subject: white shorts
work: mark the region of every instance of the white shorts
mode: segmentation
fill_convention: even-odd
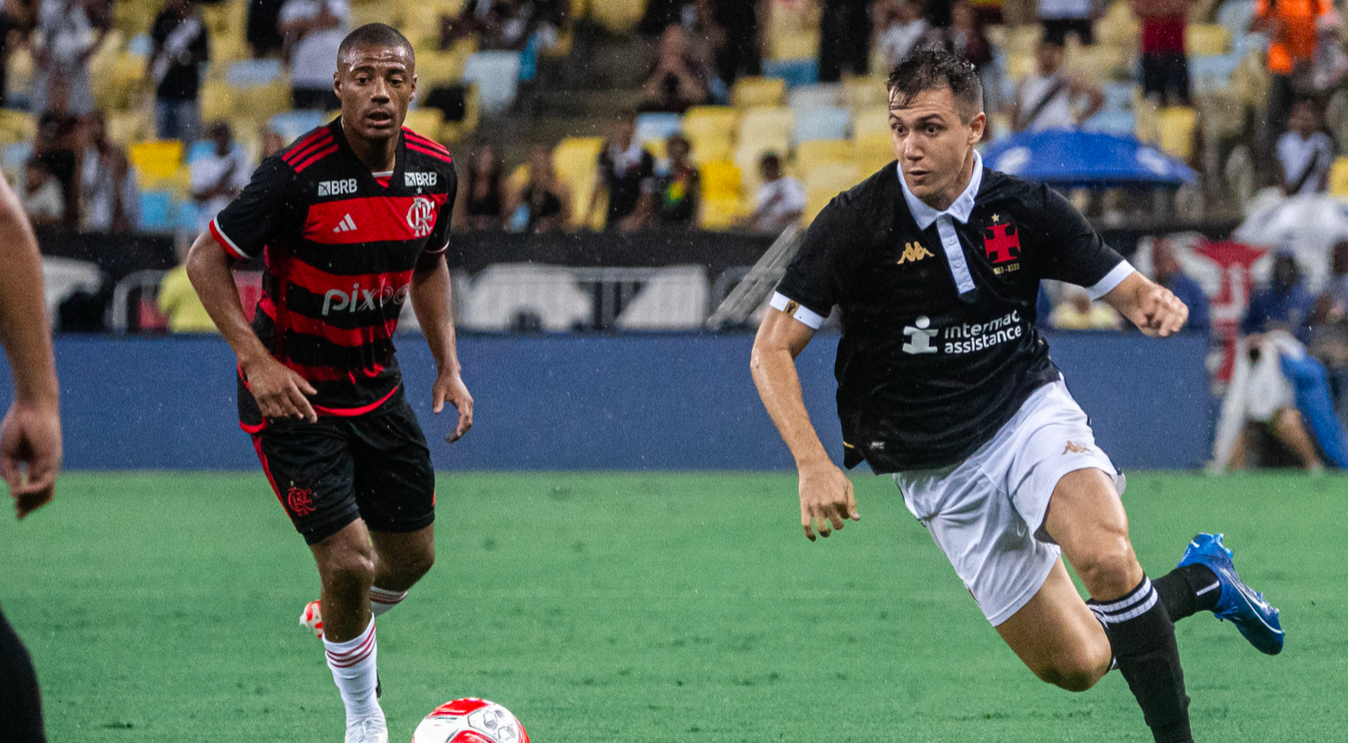
[[[1073,471],[1090,468],[1099,469],[1112,477],[1120,494],[1126,482],[1107,456],[1096,445],[1088,419],[1060,379],[1033,392],[1013,418],[964,462],[939,469],[907,471],[893,475],[909,510],[929,531],[993,626],[1003,623],[1023,607],[1039,590],[1060,555],[1060,549],[1042,529],[1051,496],[1060,478]]]

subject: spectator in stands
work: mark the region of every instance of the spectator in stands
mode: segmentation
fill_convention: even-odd
[[[659,223],[665,228],[692,229],[696,223],[700,201],[701,183],[699,171],[690,159],[690,144],[682,135],[676,134],[667,139],[668,166],[657,178],[657,190],[659,202],[658,213]]]
[[[762,183],[755,196],[754,212],[740,222],[741,226],[753,232],[776,235],[781,233],[788,226],[799,222],[806,206],[806,192],[802,183],[796,179],[782,175],[780,157],[774,153],[765,153],[761,159],[759,166]]]
[[[461,177],[458,197],[455,203],[455,216],[453,222],[465,230],[498,230],[503,229],[506,203],[503,166],[491,145],[483,145],[469,157],[467,169]]]
[[[0,4],[0,108],[5,107],[8,93],[7,82],[8,61],[14,46],[13,41],[17,41],[21,35],[26,37],[31,28],[32,2],[28,1],[2,0]]]
[[[253,57],[260,58],[271,56],[280,52],[285,44],[279,29],[279,15],[286,0],[248,0],[248,9],[245,36]]]
[[[985,77],[993,58],[991,45],[985,34],[982,22],[972,3],[967,0],[957,0],[951,7],[951,24],[941,32],[940,39],[953,53],[971,62],[980,72],[980,77]],[[985,94],[985,109],[991,109],[990,105]]]
[[[156,301],[157,308],[166,318],[169,332],[176,334],[183,333],[214,333],[218,331],[187,276],[185,262],[187,250],[180,245],[179,252],[179,265],[165,273],[161,279]]]
[[[53,111],[84,117],[93,111],[93,98],[90,86],[89,60],[102,43],[110,27],[110,12],[104,0],[41,0],[33,44],[33,56],[35,71],[30,109],[37,114]]]
[[[513,195],[511,209],[511,231],[538,234],[557,231],[563,228],[571,211],[569,191],[557,176],[553,168],[551,154],[544,146],[536,145],[531,148],[527,182]]]
[[[190,165],[191,177],[191,195],[197,207],[198,233],[205,231],[214,217],[237,196],[248,183],[252,173],[248,158],[241,148],[235,146],[230,126],[221,120],[210,124],[207,134],[213,146],[208,155],[197,157]]]
[[[1152,250],[1153,271],[1155,281],[1176,295],[1189,309],[1189,317],[1184,329],[1199,332],[1208,332],[1210,324],[1209,298],[1199,284],[1185,273],[1175,253],[1172,241],[1168,237],[1160,236],[1155,239]]]
[[[156,132],[159,139],[178,139],[189,143],[197,138],[199,126],[198,98],[200,66],[209,59],[208,31],[191,0],[166,0],[164,7],[155,19],[151,32],[153,51],[148,62],[147,75],[155,85],[156,107]]]
[[[587,212],[587,225],[596,211],[603,195],[609,197],[604,229],[611,231],[633,232],[643,229],[648,225],[654,210],[655,193],[654,158],[635,137],[635,116],[627,112],[618,119],[598,158],[598,173]]]
[[[29,219],[34,225],[58,227],[66,224],[66,201],[61,185],[44,163],[36,159],[30,159],[26,164],[20,200]]]
[[[1331,252],[1331,277],[1326,289],[1316,302],[1311,319],[1312,332],[1309,351],[1324,364],[1328,373],[1333,398],[1340,417],[1348,416],[1348,242],[1339,242],[1334,245]]]
[[[1046,38],[1040,42],[1036,52],[1036,69],[1019,84],[1011,115],[1012,127],[1015,131],[1033,131],[1056,128],[1075,128],[1102,109],[1105,101],[1103,91],[1093,82],[1068,72],[1064,67],[1065,52],[1062,43]],[[1080,108],[1078,101],[1085,98],[1085,106]]]
[[[340,103],[332,89],[338,51],[341,41],[350,29],[350,12],[347,0],[287,0],[281,10],[278,27],[285,40],[285,57],[289,62],[294,108],[332,111],[340,108]]]
[[[921,0],[881,0],[875,4],[875,43],[888,69],[894,67],[914,50],[929,43],[936,43],[931,26],[923,16],[923,6]]]
[[[1156,98],[1163,105],[1190,105],[1190,85],[1186,45],[1187,12],[1189,0],[1132,0],[1131,7],[1141,24],[1140,35],[1141,71],[1143,96]]]
[[[83,200],[84,230],[93,232],[128,233],[137,230],[140,213],[140,196],[135,173],[124,150],[107,138],[105,118],[101,112],[91,115],[88,132],[89,145],[84,150],[81,166],[81,193]]]
[[[1085,289],[1072,285],[1064,285],[1064,299],[1053,309],[1049,316],[1049,323],[1052,328],[1060,330],[1115,330],[1121,327],[1120,316],[1113,308],[1102,302],[1093,302]]]
[[[1288,130],[1278,139],[1276,148],[1279,179],[1284,192],[1289,195],[1322,193],[1327,190],[1329,173],[1335,157],[1335,143],[1322,128],[1316,103],[1310,99],[1302,99],[1295,104],[1288,121]]]
[[[1241,332],[1247,336],[1267,333],[1272,330],[1285,330],[1303,344],[1308,343],[1310,332],[1309,322],[1314,308],[1313,298],[1303,286],[1299,267],[1294,257],[1290,253],[1281,252],[1274,257],[1271,283],[1269,287],[1255,294],[1241,323]]]
[[[260,137],[260,160],[264,160],[282,150],[285,146],[286,142],[282,136],[268,125],[264,125],[261,130]]]
[[[698,55],[690,52],[683,27],[672,23],[661,35],[657,57],[652,66],[643,89],[646,100],[642,110],[683,113],[690,107],[708,102],[711,92],[710,71]]]
[[[721,42],[716,52],[716,66],[720,79],[728,86],[733,86],[735,79],[741,75],[761,75],[762,54],[760,24],[765,24],[771,13],[770,0],[713,0],[714,17],[722,32]]]
[[[859,76],[869,74],[870,58],[870,43],[872,36],[872,14],[871,0],[823,0],[820,24],[819,63],[819,82],[839,82],[845,69]]]
[[[1045,39],[1060,45],[1064,45],[1068,34],[1076,34],[1083,45],[1094,45],[1093,20],[1095,12],[1095,3],[1091,0],[1038,0],[1039,17],[1043,26]]]
[[[1267,64],[1271,75],[1261,141],[1263,153],[1271,153],[1275,148],[1275,138],[1285,129],[1296,92],[1296,78],[1306,78],[1318,47],[1317,23],[1331,11],[1331,3],[1326,0],[1257,0],[1255,11],[1250,27],[1252,31],[1263,32],[1269,37]]]
[[[78,171],[79,121],[75,116],[48,112],[39,117],[37,134],[34,141],[33,156],[61,186],[64,208],[62,224],[74,226],[81,223],[80,216]]]

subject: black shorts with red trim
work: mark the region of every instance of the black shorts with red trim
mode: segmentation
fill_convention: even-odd
[[[297,529],[310,546],[318,543],[361,518],[371,531],[402,533],[416,531],[434,523],[435,477],[426,440],[414,414],[400,389],[376,410],[353,416],[321,416],[314,424],[296,419],[270,419],[258,430],[250,432],[261,463],[275,493]]]

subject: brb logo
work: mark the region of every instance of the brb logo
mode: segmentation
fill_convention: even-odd
[[[430,199],[418,196],[413,202],[406,216],[406,220],[413,233],[414,237],[419,238],[429,236],[435,223],[435,205]]]
[[[357,191],[357,181],[354,177],[350,179],[325,181],[318,183],[318,196],[333,196],[353,194]]]
[[[354,313],[359,310],[372,310],[381,308],[391,302],[397,305],[404,304],[411,286],[407,284],[396,287],[381,281],[380,286],[373,289],[364,289],[358,284],[354,284],[350,293],[337,289],[330,290],[325,294],[322,314],[326,316],[333,312],[346,311]]]
[[[433,187],[437,185],[438,181],[438,174],[435,172],[405,172],[405,187]]]
[[[938,352],[938,348],[930,344],[932,339],[940,333],[935,329],[929,329],[931,324],[930,318],[926,316],[921,316],[916,319],[915,326],[906,326],[903,331],[908,340],[902,347],[903,352],[916,355]]]

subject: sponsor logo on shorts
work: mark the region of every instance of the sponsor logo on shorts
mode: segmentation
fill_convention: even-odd
[[[350,194],[354,194],[357,190],[357,179],[351,177],[350,179],[323,181],[318,183],[318,196],[333,196]]]
[[[434,172],[405,172],[405,187],[432,187],[438,185],[438,173]]]
[[[1079,454],[1088,452],[1088,447],[1080,445],[1072,441],[1068,441],[1062,455],[1064,455],[1071,453]]]
[[[288,491],[286,498],[286,506],[291,513],[298,517],[302,517],[307,516],[315,512],[315,508],[313,504],[311,490],[297,487],[292,484]]]

